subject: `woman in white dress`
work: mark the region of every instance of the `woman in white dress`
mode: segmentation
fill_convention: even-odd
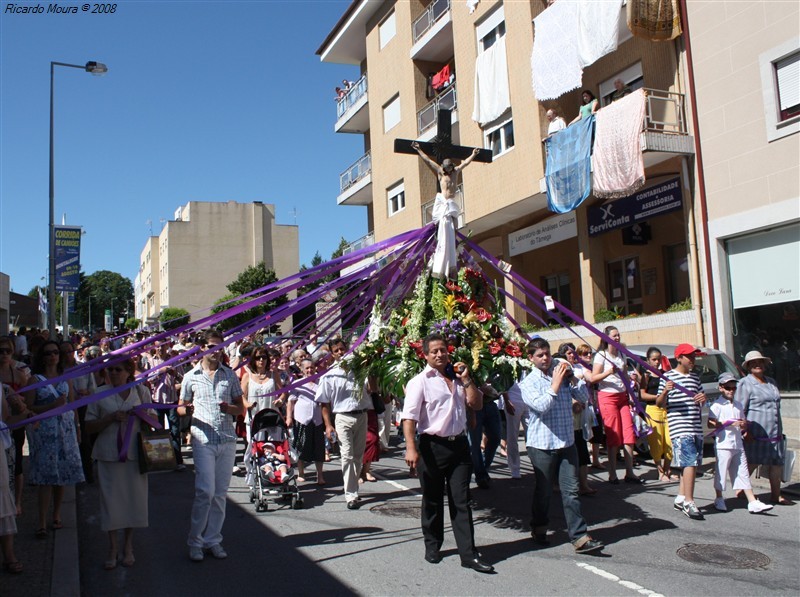
[[[139,418],[128,413],[135,407],[152,401],[150,394],[144,386],[138,385],[92,403],[88,406],[85,420],[86,432],[98,434],[91,456],[98,462],[98,478],[100,490],[101,530],[108,532],[109,544],[108,557],[104,564],[106,571],[116,568],[118,553],[118,530],[124,529],[123,566],[130,567],[135,563],[132,541],[134,528],[148,527],[148,475],[139,473],[137,439],[140,428]],[[123,386],[133,379],[136,364],[131,360],[105,368],[111,383],[97,388],[98,393],[114,387]],[[130,416],[134,417],[128,447],[127,457],[121,463],[117,437],[124,438]],[[148,410],[151,417],[156,416]]]

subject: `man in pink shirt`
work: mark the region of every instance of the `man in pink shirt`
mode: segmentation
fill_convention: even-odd
[[[426,549],[425,560],[432,564],[440,563],[444,529],[444,503],[445,481],[449,487],[451,520],[462,566],[484,573],[492,573],[494,568],[482,560],[475,548],[472,515],[468,500],[468,490],[473,468],[466,433],[468,406],[476,410],[482,408],[482,394],[470,377],[467,366],[461,362],[451,365],[446,341],[441,335],[431,334],[424,339],[422,346],[427,365],[423,371],[408,382],[403,413],[403,428],[407,447],[405,459],[409,467],[418,469],[422,493],[422,506],[421,523]],[[414,440],[419,432],[419,448]]]

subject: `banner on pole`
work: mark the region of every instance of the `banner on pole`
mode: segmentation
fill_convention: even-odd
[[[56,291],[78,292],[80,279],[80,247],[82,228],[78,226],[65,226],[61,225],[55,227],[54,233],[55,239],[55,259]]]

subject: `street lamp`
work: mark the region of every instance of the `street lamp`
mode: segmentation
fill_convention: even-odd
[[[50,61],[50,121],[49,144],[49,276],[48,299],[48,327],[51,339],[56,338],[56,316],[55,312],[56,292],[56,281],[55,234],[54,174],[54,74],[55,66],[77,68],[98,76],[105,74],[108,70],[107,65],[93,61],[88,62],[84,65],[79,65]]]

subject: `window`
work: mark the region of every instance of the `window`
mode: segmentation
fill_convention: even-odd
[[[479,52],[486,51],[500,39],[504,36],[506,31],[503,6],[502,5],[476,26],[476,33]]]
[[[485,148],[491,149],[493,157],[501,155],[513,148],[515,142],[514,138],[513,121],[509,113],[498,119],[499,124],[490,124],[484,132]]]
[[[689,274],[689,265],[686,243],[679,243],[679,244],[667,246],[664,249],[666,254],[668,282],[668,304],[671,305],[685,300],[691,296]]]
[[[399,93],[387,103],[383,107],[384,132],[387,132],[400,122],[400,104]]]
[[[400,182],[387,190],[388,204],[388,212],[389,216],[392,216],[405,208],[405,200],[404,183]]]
[[[800,38],[795,37],[760,55],[759,61],[762,83],[762,93],[768,141],[771,142],[800,131]]]
[[[393,9],[388,16],[379,24],[379,39],[380,49],[383,49],[396,34],[396,21],[395,12]]]
[[[644,82],[641,61],[627,68],[599,84],[599,90],[601,106],[605,106],[611,103],[611,95],[615,92],[614,81],[618,78],[633,91],[644,87]]]
[[[618,308],[623,314],[642,313],[642,292],[641,275],[638,257],[630,257],[609,262],[607,266],[608,276],[608,303],[610,309]]]
[[[547,295],[551,296],[554,300],[568,309],[572,308],[571,304],[570,283],[568,273],[560,273],[554,275],[543,277],[543,287]]]

